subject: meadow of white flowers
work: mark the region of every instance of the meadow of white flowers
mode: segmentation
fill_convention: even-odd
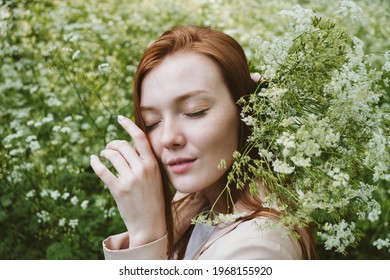
[[[334,104],[330,107],[334,113],[333,120],[338,119],[337,127],[349,126],[350,117],[359,117],[356,123],[370,122],[367,127],[380,127],[360,150],[343,149],[339,154],[365,155],[362,159],[373,171],[342,198],[355,198],[355,205],[367,205],[364,209],[358,207],[360,220],[349,220],[349,203],[334,205],[332,211],[339,211],[333,224],[326,219],[314,225],[321,259],[389,259],[390,253],[389,123],[390,19],[390,2],[386,0],[361,1],[293,0],[265,1],[201,0],[197,1],[171,0],[114,0],[98,1],[46,0],[40,1],[18,0],[0,0],[0,237],[0,259],[102,259],[101,241],[110,234],[122,231],[124,227],[108,191],[94,174],[89,165],[89,156],[98,152],[110,140],[128,137],[116,124],[117,114],[132,116],[132,82],[139,58],[146,46],[166,30],[176,25],[198,24],[210,26],[232,35],[244,47],[253,70],[260,72],[266,80],[278,79],[279,67],[292,52],[293,31],[299,33],[306,27],[314,10],[324,21],[330,19],[351,37],[348,63],[340,62],[339,72],[333,72],[331,80],[324,84],[324,92],[329,95],[345,92],[345,87],[352,84],[359,93],[353,106]],[[280,135],[276,143],[280,153],[274,158],[276,151],[258,147],[263,156],[271,161],[275,172],[291,174],[297,169],[311,166],[321,148],[339,144],[343,136],[333,130],[334,124],[323,118],[321,126],[314,117],[306,120],[319,135],[315,141],[296,130]],[[330,187],[333,192],[360,174],[344,173],[330,164],[327,175],[336,185]],[[326,203],[324,210],[329,211],[332,201],[319,201],[317,195],[304,188],[296,194],[305,202],[305,209],[316,203]],[[288,89],[276,86],[267,92],[272,106],[276,106]],[[296,118],[289,116],[281,120],[281,126],[285,128],[298,123]],[[250,124],[257,123],[248,113],[242,116]],[[305,141],[305,151],[296,146]],[[355,80],[367,76],[370,80]]]

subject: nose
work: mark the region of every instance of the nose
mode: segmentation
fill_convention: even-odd
[[[177,120],[169,120],[171,121],[166,121],[163,125],[163,131],[161,137],[161,142],[163,147],[167,149],[176,149],[184,146],[186,142],[186,138],[185,137],[183,128]]]

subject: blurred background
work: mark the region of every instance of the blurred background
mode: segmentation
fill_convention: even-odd
[[[361,38],[373,68],[382,68],[384,52],[390,50],[390,0],[342,1],[304,1],[290,0],[268,1],[203,0],[195,1],[173,0],[88,0],[84,1],[68,0],[39,1],[27,0],[0,0],[0,259],[103,259],[101,241],[108,236],[125,230],[111,195],[89,167],[89,155],[98,153],[111,139],[129,139],[117,125],[116,118],[118,114],[132,117],[132,84],[138,61],[145,48],[163,32],[177,25],[195,24],[214,28],[232,35],[244,48],[250,61],[255,51],[253,43],[258,38],[266,39],[283,33],[289,25],[288,18],[277,13],[282,10],[291,10],[297,5],[316,10],[322,17],[333,19],[352,35]],[[359,246],[349,249],[346,255],[324,250],[319,242],[318,247],[320,259],[389,259],[390,234],[389,227],[389,189],[385,187],[375,195],[382,206],[380,220],[375,222],[361,221],[357,225],[361,233]]]

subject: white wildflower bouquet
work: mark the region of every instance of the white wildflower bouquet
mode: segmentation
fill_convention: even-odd
[[[228,177],[228,189],[233,183],[239,188],[250,187],[254,195],[258,187],[256,182],[259,178],[266,187],[266,206],[276,208],[283,213],[278,224],[291,228],[295,225],[304,226],[313,223],[326,249],[345,253],[348,246],[356,245],[359,237],[354,222],[362,220],[376,221],[381,213],[381,207],[374,197],[374,192],[379,188],[387,188],[390,177],[389,125],[390,119],[387,106],[388,82],[384,77],[389,73],[389,62],[380,70],[368,70],[367,59],[363,51],[363,44],[358,38],[354,38],[330,20],[321,19],[312,11],[297,6],[293,11],[282,11],[292,18],[291,29],[281,36],[265,41],[257,40],[253,66],[262,75],[259,90],[239,102],[243,107],[241,114],[244,122],[251,127],[251,133],[244,153],[234,153],[235,161]],[[249,152],[255,149],[259,152],[260,159],[249,158]],[[224,219],[219,215],[217,220]],[[388,51],[385,55],[389,59]]]

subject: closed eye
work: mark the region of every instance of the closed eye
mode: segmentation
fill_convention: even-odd
[[[149,132],[153,130],[158,124],[160,122],[156,122],[156,123],[146,125],[145,127],[147,132]]]
[[[203,109],[205,110],[202,110],[190,113],[185,113],[184,115],[191,118],[196,118],[201,117],[205,115],[208,109]]]

